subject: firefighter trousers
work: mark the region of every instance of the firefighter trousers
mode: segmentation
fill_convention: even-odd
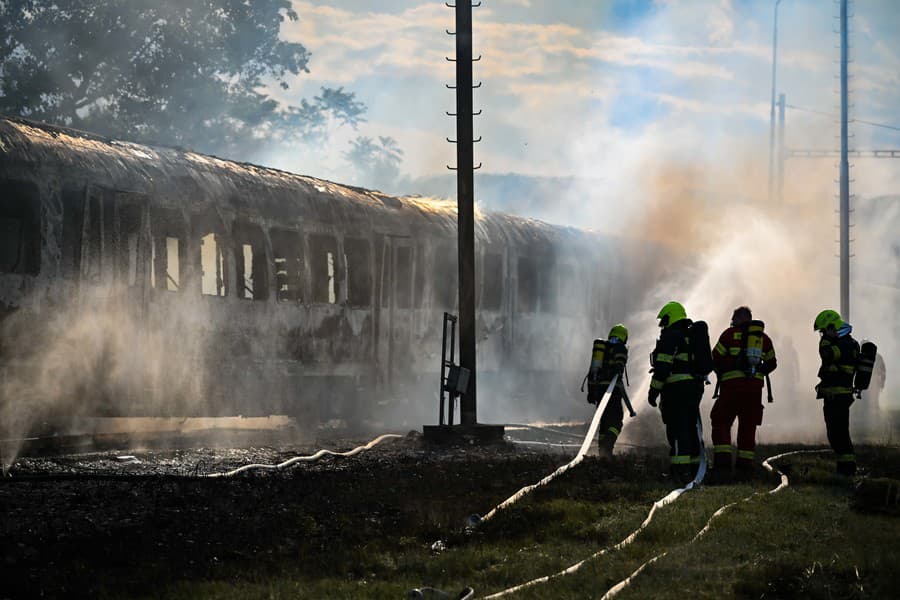
[[[852,394],[840,394],[838,395],[826,395],[824,399],[823,410],[829,444],[835,453],[838,473],[844,475],[851,476],[855,474],[856,468],[856,461],[853,447],[849,431],[849,409],[854,400]]]
[[[624,418],[624,413],[622,396],[621,392],[617,386],[614,390],[601,416],[598,429],[598,445],[601,451],[606,451],[611,453],[616,440],[622,430]]]
[[[731,443],[731,431],[736,418],[738,422],[737,437],[738,454],[736,463],[738,468],[750,468],[754,464],[756,439],[756,428],[762,423],[763,407],[761,400],[761,388],[756,387],[726,384],[722,386],[722,390],[711,411],[712,439],[714,447],[714,467],[730,469],[733,450]]]
[[[692,479],[700,462],[701,442],[697,429],[700,416],[699,408],[703,392],[703,382],[696,380],[685,380],[664,385],[661,395],[660,408],[662,419],[666,427],[666,433],[670,448],[670,461],[672,473],[684,481]]]

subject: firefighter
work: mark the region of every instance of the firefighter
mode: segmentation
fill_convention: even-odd
[[[610,330],[607,341],[606,353],[602,374],[597,382],[604,391],[614,376],[618,376],[617,383],[601,417],[598,430],[598,438],[599,456],[604,457],[612,456],[613,447],[622,430],[624,417],[623,403],[627,397],[624,379],[628,353],[627,345],[628,333],[627,328],[622,324],[617,324]]]
[[[730,327],[722,333],[712,351],[714,367],[720,387],[720,394],[711,411],[712,437],[714,448],[714,478],[725,481],[731,476],[733,448],[731,444],[731,431],[734,420],[738,419],[736,468],[744,475],[749,474],[754,464],[757,426],[761,425],[763,414],[761,395],[765,379],[777,366],[775,352],[771,339],[763,330],[762,321],[754,321],[749,307],[741,306],[734,310]]]
[[[692,321],[688,319],[684,308],[679,302],[669,302],[660,310],[658,317],[661,334],[651,355],[652,375],[647,403],[656,408],[658,397],[660,410],[670,448],[670,471],[674,479],[684,484],[692,480],[700,463],[701,441],[698,426],[700,416],[699,409],[704,387],[704,376],[696,374],[704,369],[695,368],[695,361],[710,362],[708,335],[705,349],[700,347],[692,333]]]
[[[820,312],[814,322],[814,330],[821,333],[819,348],[821,364],[818,374],[820,381],[816,388],[817,398],[823,399],[823,410],[828,440],[835,454],[838,475],[853,476],[856,471],[856,463],[854,451],[849,431],[849,409],[854,400],[853,393],[853,382],[860,350],[860,346],[851,335],[852,327],[849,323],[844,322],[838,312],[829,309]]]

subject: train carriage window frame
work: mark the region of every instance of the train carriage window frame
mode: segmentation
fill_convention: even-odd
[[[344,259],[346,267],[347,293],[347,304],[352,307],[358,307],[363,308],[371,306],[374,291],[373,280],[373,268],[371,246],[369,239],[357,237],[345,237],[343,241],[344,251]]]
[[[272,260],[274,271],[276,301],[281,302],[302,302],[304,297],[303,286],[304,275],[303,248],[303,238],[301,233],[295,230],[272,228],[269,232],[272,250]]]
[[[504,256],[502,252],[485,251],[482,256],[481,283],[479,290],[479,306],[482,310],[497,311],[502,310],[503,298],[503,286],[505,278]]]
[[[230,245],[224,233],[224,228],[218,215],[201,214],[192,216],[192,236],[197,244],[194,254],[199,276],[200,292],[202,296],[222,298],[229,296],[231,291],[230,268],[227,249]]]
[[[560,316],[572,318],[573,317],[584,316],[587,298],[583,277],[579,277],[579,270],[573,262],[562,261],[555,264],[558,286],[557,311]]]
[[[0,181],[4,193],[0,199],[0,251],[0,273],[26,275],[38,275],[40,271],[41,247],[41,196],[37,185],[31,182],[7,179]]]
[[[63,216],[60,263],[62,276],[66,279],[71,280],[77,279],[81,269],[82,248],[84,227],[84,207],[86,200],[86,186],[68,184],[63,187],[61,196],[63,207]]]
[[[458,304],[458,255],[455,244],[451,242],[442,242],[432,248],[434,269],[433,274],[433,308],[441,310],[454,311]]]
[[[538,281],[538,312],[545,314],[557,314],[559,305],[559,275],[557,268],[559,264],[553,258],[547,257],[543,257],[537,261]]]
[[[116,282],[131,287],[144,287],[147,274],[145,263],[148,250],[145,229],[145,216],[147,209],[147,195],[129,192],[116,192],[115,227],[115,234],[113,244]]]
[[[311,286],[311,303],[330,305],[338,304],[341,300],[340,272],[341,268],[338,258],[338,245],[336,236],[325,233],[311,233],[306,236],[308,244]]]
[[[420,243],[416,245],[414,257],[414,275],[413,304],[414,308],[419,309],[424,308],[426,301],[426,276],[425,245]]]
[[[150,212],[151,234],[151,288],[164,292],[178,293],[184,289],[187,271],[187,263],[186,240],[188,239],[186,222],[181,211],[171,208],[159,208],[153,207]]]
[[[398,309],[407,310],[413,307],[413,288],[414,246],[408,243],[401,243],[393,245],[393,267],[392,271],[393,277],[393,306]]]
[[[262,229],[259,225],[246,221],[237,220],[233,223],[232,240],[235,256],[235,270],[237,285],[237,297],[244,300],[265,301],[269,298],[268,273],[268,260],[265,245],[265,237]]]
[[[538,273],[538,262],[535,257],[526,255],[521,255],[517,257],[517,312],[528,313],[536,313],[538,310],[539,293],[538,288],[539,284]]]

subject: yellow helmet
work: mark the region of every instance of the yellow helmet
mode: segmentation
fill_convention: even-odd
[[[820,312],[815,319],[814,324],[814,331],[825,331],[831,326],[835,329],[839,329],[844,323],[839,313],[831,309],[827,309]]]
[[[626,327],[622,324],[615,324],[609,332],[608,339],[612,339],[614,337],[619,339],[622,343],[626,343],[628,338],[628,331]]]
[[[662,307],[662,308],[656,318],[660,320],[659,326],[664,328],[688,317],[684,308],[679,302],[671,301]]]

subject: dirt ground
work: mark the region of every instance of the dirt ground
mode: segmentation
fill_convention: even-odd
[[[310,448],[269,448],[128,452],[133,458],[121,458],[124,452],[104,452],[48,458],[20,458],[9,477],[0,482],[0,598],[59,597],[150,597],[177,581],[257,579],[279,571],[286,564],[312,578],[321,575],[351,579],[366,577],[357,558],[375,540],[394,539],[427,547],[436,540],[464,536],[467,516],[485,512],[523,485],[539,480],[567,460],[565,456],[544,447],[508,444],[485,447],[432,447],[413,433],[400,440],[389,441],[353,457],[329,457],[280,472],[253,472],[226,479],[211,479],[198,476],[253,462],[275,463],[298,454],[308,454]],[[656,480],[665,486],[666,452],[661,449],[631,449],[626,458],[607,462],[589,459],[567,479],[573,493],[599,498],[604,494],[601,482],[610,478]],[[347,450],[370,439],[322,442],[319,447]],[[897,469],[882,475],[897,477]]]
[[[106,452],[46,458],[20,458],[9,477],[0,483],[0,541],[0,598],[106,595],[116,597],[153,594],[153,589],[173,581],[243,576],[250,568],[257,574],[302,557],[302,566],[312,574],[328,572],[355,578],[353,553],[375,536],[413,537],[425,544],[463,529],[467,515],[488,509],[523,483],[537,480],[566,460],[559,455],[506,444],[488,447],[433,448],[424,444],[418,435],[388,442],[353,457],[328,457],[281,472],[255,472],[227,479],[205,479],[196,476],[250,463],[276,463],[298,454],[309,454],[310,448]],[[369,440],[334,440],[321,446],[346,450]],[[117,460],[123,453],[136,459]]]

